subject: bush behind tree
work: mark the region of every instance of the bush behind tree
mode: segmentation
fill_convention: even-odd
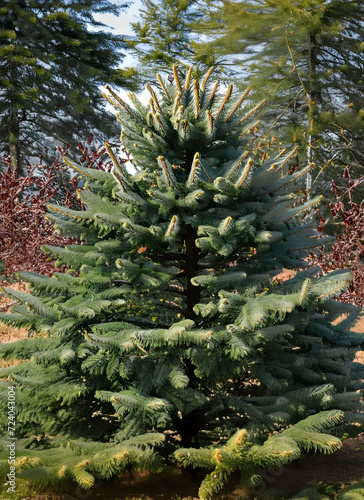
[[[318,228],[320,232],[328,229],[335,234],[336,240],[329,251],[327,248],[321,247],[318,252],[310,252],[310,258],[311,265],[319,265],[324,273],[337,269],[350,269],[353,279],[347,291],[336,298],[340,301],[359,305],[363,305],[364,301],[364,266],[362,261],[364,254],[364,204],[357,192],[364,178],[363,176],[356,179],[352,179],[350,165],[343,172],[344,183],[346,183],[346,188],[340,189],[334,179],[332,182],[332,187],[336,198],[335,202],[329,204],[330,214],[328,218],[321,217]]]
[[[53,222],[47,216],[47,202],[51,202],[71,208],[85,209],[77,196],[77,190],[82,189],[82,185],[76,177],[70,175],[70,168],[62,161],[62,157],[73,158],[78,158],[82,165],[88,168],[104,171],[110,171],[112,167],[112,162],[106,151],[106,147],[96,144],[95,139],[92,134],[87,140],[79,142],[78,147],[74,152],[70,146],[66,148],[59,146],[55,148],[56,159],[50,164],[45,160],[48,150],[39,155],[40,163],[27,165],[27,175],[22,177],[11,167],[11,155],[4,155],[2,162],[3,168],[0,174],[0,236],[1,240],[0,253],[0,260],[3,264],[2,272],[7,278],[14,279],[17,271],[31,271],[51,276],[54,271],[65,271],[65,266],[55,268],[54,261],[41,250],[42,245],[55,245],[63,247],[68,244],[74,244],[78,241],[69,236],[60,236]],[[119,145],[107,143],[107,147],[112,150],[118,149]]]

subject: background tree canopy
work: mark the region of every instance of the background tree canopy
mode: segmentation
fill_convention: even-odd
[[[236,1],[224,0],[218,3],[207,0],[203,11],[205,15],[194,28],[210,36],[209,42],[200,45],[199,51],[203,53],[244,54],[244,60],[235,62],[243,66],[242,79],[244,85],[249,84],[255,90],[257,99],[268,97],[273,102],[275,117],[280,116],[278,134],[287,142],[298,142],[302,145],[301,152],[308,151],[309,161],[323,160],[323,165],[334,156],[346,164],[353,161],[360,163],[363,159],[363,117],[364,95],[363,91],[364,49],[364,7],[363,2],[328,0],[282,0]]]
[[[134,54],[142,64],[164,72],[170,62],[199,63],[203,70],[208,65],[216,65],[222,79],[234,76],[237,85],[245,89],[248,84],[253,90],[249,98],[255,103],[266,97],[271,103],[264,118],[264,130],[269,129],[286,144],[296,142],[301,146],[297,161],[302,164],[316,162],[321,167],[313,170],[313,178],[326,181],[317,183],[321,191],[328,181],[325,167],[332,167],[334,158],[336,165],[354,164],[354,168],[363,162],[363,112],[364,106],[363,81],[364,59],[363,55],[364,7],[362,2],[329,0],[279,0],[239,1],[223,0],[219,2],[208,0],[202,2],[163,0],[153,2],[145,0],[140,13],[141,21],[133,25],[137,38],[131,44]]]
[[[11,154],[14,168],[19,169],[21,155],[38,154],[44,150],[50,137],[71,145],[92,132],[103,137],[113,137],[116,132],[113,118],[105,110],[98,86],[104,83],[131,86],[130,72],[118,68],[124,56],[120,50],[124,47],[121,36],[101,31],[102,24],[94,20],[94,13],[120,13],[126,6],[106,1],[84,0],[75,2],[67,0],[47,1],[8,0],[2,3],[0,13],[0,147]]]

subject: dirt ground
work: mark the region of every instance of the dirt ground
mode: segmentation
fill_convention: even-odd
[[[26,338],[28,333],[26,329],[16,329],[12,327],[0,322],[0,343],[6,343],[15,341],[24,338]],[[2,282],[1,286],[24,292],[29,293],[29,290],[26,283],[21,282],[19,283],[10,284],[7,282]],[[9,297],[2,296],[0,300],[0,312],[8,312],[10,307],[16,304],[16,301],[8,298]]]
[[[322,483],[343,488],[351,482],[364,480],[364,434],[357,438],[344,440],[342,449],[331,455],[308,455],[298,462],[285,467],[280,470],[262,473],[263,483],[256,494],[262,494],[269,488],[281,489],[292,495],[310,487],[314,487]],[[175,499],[177,494],[181,500],[189,496],[190,500],[198,498],[198,490],[201,480],[179,469],[170,467],[163,474],[155,476],[145,473],[140,473],[133,476],[123,474],[111,482],[96,484],[93,489],[87,492],[89,500],[128,500],[141,497],[156,500],[168,500]],[[236,486],[227,488],[221,498],[245,500],[244,490]]]
[[[294,494],[306,488],[323,483],[342,487],[353,481],[364,480],[364,434],[356,438],[350,438],[344,441],[342,449],[331,455],[308,455],[298,462],[285,467],[278,471],[266,471],[263,476],[264,483],[261,488],[260,494],[269,488],[280,488]],[[85,498],[103,500],[117,499],[126,500],[142,496],[155,500],[170,500],[178,495],[182,498],[188,497],[196,498],[199,484],[201,480],[177,468],[170,467],[161,475],[154,476],[147,473],[140,473],[132,476],[124,474],[112,481],[96,484],[93,489],[86,492],[76,490],[61,498],[68,499]],[[27,337],[26,329],[18,330],[0,323],[0,343],[14,341]],[[0,303],[0,310],[7,311],[12,302],[6,298],[1,298]],[[23,283],[4,286],[15,289],[28,292],[27,285]],[[364,315],[355,326],[355,330],[364,334]],[[243,498],[243,491],[238,488],[231,492],[231,498]],[[355,359],[359,362],[364,363],[364,351],[359,351]],[[283,280],[291,277],[289,273],[282,275]]]

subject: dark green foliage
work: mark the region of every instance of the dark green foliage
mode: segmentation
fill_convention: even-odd
[[[158,91],[149,87],[152,99],[146,106],[133,96],[129,105],[110,89],[109,100],[117,106],[122,127],[122,141],[134,160],[132,173],[116,162],[112,173],[73,167],[86,178],[86,189],[79,194],[87,209],[82,212],[50,205],[51,216],[60,230],[74,226],[76,235],[85,234],[85,244],[44,249],[72,268],[69,273],[50,278],[30,273],[20,275],[31,284],[32,296],[3,288],[4,293],[20,300],[13,313],[0,315],[2,321],[28,327],[39,335],[17,343],[1,345],[0,352],[5,360],[19,359],[22,363],[0,370],[0,377],[8,377],[17,388],[17,435],[25,441],[18,454],[43,461],[27,472],[27,477],[54,485],[68,463],[65,454],[55,458],[55,448],[80,439],[98,452],[92,459],[87,449],[76,452],[70,463],[81,473],[71,469],[66,478],[88,486],[96,475],[103,477],[134,467],[152,467],[159,458],[150,452],[153,441],[162,444],[161,454],[165,459],[172,451],[178,463],[210,472],[201,486],[200,497],[206,499],[219,490],[233,471],[239,469],[250,488],[260,483],[259,469],[282,466],[307,451],[328,453],[340,447],[341,440],[329,434],[329,430],[362,423],[363,366],[351,362],[364,337],[347,329],[358,316],[358,308],[331,301],[350,283],[350,273],[338,271],[317,279],[318,269],[305,270],[283,285],[276,285],[273,278],[284,266],[303,267],[307,250],[325,242],[306,216],[319,199],[302,204],[292,193],[305,170],[288,175],[288,164],[295,151],[265,151],[269,155],[262,163],[252,154],[255,147],[250,130],[256,126],[240,109],[242,99],[231,105],[231,86],[225,94],[217,93],[208,76],[201,82],[191,79],[192,69],[181,82],[174,67],[174,84],[163,83]],[[116,452],[127,454],[109,471]],[[332,322],[344,311],[350,316],[333,326]],[[32,454],[23,447],[32,438]]]
[[[100,84],[111,83],[130,86],[131,82],[126,71],[118,69],[118,63],[124,58],[120,50],[125,47],[121,37],[100,30],[101,24],[94,20],[93,15],[101,12],[117,13],[126,8],[125,4],[118,7],[111,2],[58,0],[53,2],[8,0],[2,3],[0,11],[0,147],[11,154],[14,168],[20,168],[20,156],[43,153],[50,138],[74,145],[80,140],[80,130],[84,134],[93,132],[105,139],[105,133],[110,137],[116,133],[113,116],[105,112],[98,88]]]
[[[199,63],[203,69],[219,62],[220,57],[208,56],[201,54],[197,55],[195,47],[197,35],[191,28],[191,24],[202,16],[196,0],[142,0],[137,22],[131,24],[135,35],[126,40],[138,62],[138,75],[149,78],[155,71],[159,71],[163,74],[170,74],[172,64],[178,64],[187,65]]]
[[[136,36],[128,42],[140,59],[140,63],[163,63],[165,69],[170,69],[175,57],[182,57],[191,54],[189,35],[190,31],[187,26],[187,21],[192,19],[190,12],[193,7],[194,1],[176,2],[172,0],[167,0],[163,3],[144,0],[142,3],[142,8],[140,12],[140,21],[133,23],[132,26]],[[145,45],[150,50],[142,50]]]

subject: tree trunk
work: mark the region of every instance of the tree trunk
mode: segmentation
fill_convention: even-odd
[[[319,97],[319,90],[317,87],[317,83],[316,79],[317,75],[317,44],[316,33],[312,33],[309,35],[308,48],[308,84],[309,106],[309,111],[310,117],[309,128],[312,128],[314,108],[317,106]],[[309,165],[314,161],[314,137],[311,133],[308,138],[307,160]],[[308,171],[306,179],[306,191],[308,194],[308,200],[310,197],[310,192],[312,185],[312,173]]]
[[[9,153],[11,157],[11,162],[12,168],[17,172],[18,176],[20,172],[20,147],[19,143],[20,133],[20,126],[19,122],[17,85],[18,85],[17,79],[18,77],[17,70],[14,62],[10,64],[9,71],[13,87],[9,95]]]
[[[13,169],[19,174],[21,165],[20,164],[20,158],[19,135],[20,131],[18,113],[17,107],[16,103],[11,103],[10,111],[9,124],[9,153],[11,157],[11,164]]]
[[[186,288],[187,297],[186,298],[186,311],[185,316],[189,319],[195,319],[196,316],[193,310],[194,306],[198,303],[201,291],[201,287],[192,285],[191,280],[197,273],[198,269],[199,251],[195,243],[197,236],[197,230],[190,225],[186,226],[186,236],[185,243],[186,247],[184,272],[187,283]]]
[[[190,279],[197,275],[198,270],[199,250],[196,246],[195,242],[197,238],[197,230],[190,224],[186,226],[185,247],[185,256],[184,275],[186,279],[186,306],[185,317],[194,320],[196,316],[193,310],[194,306],[198,303],[201,291],[201,287],[193,286]],[[185,162],[183,167],[187,174],[191,170],[194,156],[194,151],[188,150],[186,154]]]

